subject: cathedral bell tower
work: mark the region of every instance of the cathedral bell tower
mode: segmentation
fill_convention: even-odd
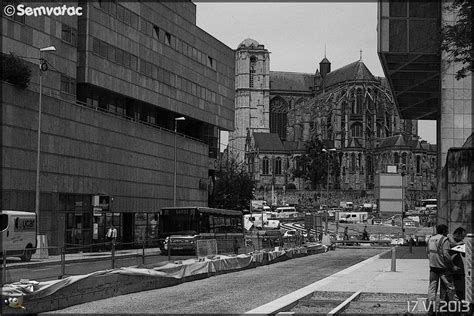
[[[244,159],[245,144],[249,132],[251,136],[255,132],[266,133],[270,133],[269,114],[270,74],[270,64],[269,51],[256,41],[252,39],[245,39],[238,47],[235,53],[235,130],[229,134],[229,150],[238,155],[240,161]]]

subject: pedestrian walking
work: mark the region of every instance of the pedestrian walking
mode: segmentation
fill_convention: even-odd
[[[348,231],[348,227],[346,226],[344,230],[343,236],[343,240],[349,240]]]
[[[369,240],[369,235],[367,231],[367,226],[364,226],[364,228],[362,236],[362,240]]]
[[[448,237],[448,227],[442,223],[436,227],[437,234],[431,237],[428,241],[428,248],[427,246],[430,268],[428,298],[430,309],[429,313],[434,313],[434,309],[436,302],[437,288],[438,290],[438,283],[440,287],[440,301],[447,301],[455,299],[455,288],[453,283],[452,274],[457,268],[453,263],[449,253],[450,247],[450,243]]]
[[[107,239],[112,242],[112,243],[114,246],[117,238],[117,229],[113,226],[115,225],[110,225],[110,226],[106,234]]]

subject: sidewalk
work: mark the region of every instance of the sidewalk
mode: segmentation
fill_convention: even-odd
[[[246,314],[273,314],[286,309],[297,301],[311,295],[316,291],[335,292],[355,292],[359,291],[369,293],[388,293],[417,294],[421,297],[426,297],[428,289],[429,275],[429,263],[428,259],[396,259],[396,272],[391,272],[391,259],[382,259],[385,255],[390,254],[391,250],[389,249],[382,253],[350,267],[280,298],[247,312]]]

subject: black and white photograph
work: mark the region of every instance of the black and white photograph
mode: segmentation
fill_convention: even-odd
[[[311,1],[113,0],[43,1],[1,0],[1,148],[0,269],[2,315],[70,314],[233,315],[368,315],[471,315],[474,311],[474,234],[473,199],[474,171],[472,2],[468,0],[421,0]]]

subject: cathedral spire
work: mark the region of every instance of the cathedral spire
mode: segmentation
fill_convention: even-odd
[[[360,50],[360,61],[362,61],[362,52],[363,52],[361,48]]]

